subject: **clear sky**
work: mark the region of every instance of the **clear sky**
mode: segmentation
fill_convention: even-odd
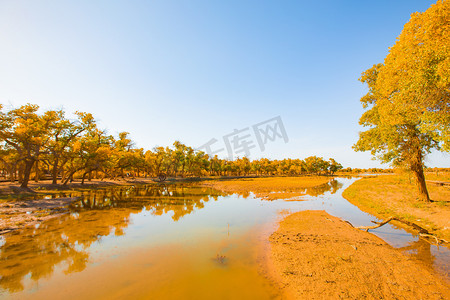
[[[383,59],[413,12],[426,10],[435,1],[417,0],[361,1],[197,1],[79,1],[43,1],[0,0],[0,104],[18,106],[28,102],[40,105],[42,109],[64,108],[68,112],[79,110],[93,113],[102,128],[107,128],[112,135],[127,130],[138,147],[169,146],[176,139],[196,148],[214,138],[220,141],[235,129],[242,129],[277,116],[281,117],[289,139],[287,143],[279,139],[268,144],[264,152],[254,148],[250,158],[304,158],[311,155],[335,158],[345,166],[358,167],[381,166],[367,153],[356,153],[351,148],[361,129],[357,122],[363,111],[359,100],[366,92],[365,86],[357,80],[361,73]],[[450,167],[449,154],[433,153],[426,162],[428,166]]]

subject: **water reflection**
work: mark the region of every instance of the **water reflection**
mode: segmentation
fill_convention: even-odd
[[[342,183],[335,179],[331,180],[327,183],[319,186],[306,189],[305,190],[304,194],[309,196],[313,196],[314,197],[322,195],[329,191],[331,193],[329,194],[334,194],[340,189],[343,187],[343,183]]]
[[[302,196],[307,196],[316,197],[324,194],[330,191],[330,194],[334,194],[343,187],[343,183],[335,179],[333,179],[328,182],[324,184],[317,186],[305,188],[296,188],[294,189],[290,188],[283,191],[272,192],[266,195],[270,197],[263,197],[262,200],[276,200],[280,199],[289,200],[301,199]],[[247,198],[253,195],[252,191],[235,191],[234,193],[238,194],[244,198]],[[280,187],[278,188],[281,190],[284,188]]]
[[[122,208],[141,211],[144,208],[152,214],[157,215],[172,213],[172,219],[176,221],[195,210],[204,208],[204,204],[212,199],[217,200],[219,196],[225,196],[231,194],[224,192],[209,188],[186,184],[179,185],[152,185],[124,187],[90,191],[82,194],[80,200],[72,204],[72,210],[81,211],[88,209],[99,209]],[[77,196],[75,193],[70,196]]]
[[[407,246],[401,247],[398,249],[405,252],[419,260],[433,262],[435,261],[435,256],[432,254],[430,244],[422,239],[418,239],[417,241],[410,242]]]
[[[416,239],[418,240],[411,241],[405,246],[398,248],[402,252],[425,264],[425,266],[429,267],[436,270],[446,279],[450,279],[450,251],[447,247],[443,246],[439,247],[433,245],[421,238]]]
[[[81,197],[71,205],[71,213],[42,223],[38,226],[27,228],[14,232],[6,237],[4,244],[0,249],[0,286],[11,293],[24,290],[23,279],[28,276],[35,282],[42,278],[50,277],[56,266],[62,264],[65,274],[83,271],[86,267],[89,257],[88,249],[94,243],[109,235],[121,236],[129,225],[130,215],[139,213],[144,210],[155,216],[170,214],[173,221],[177,221],[196,210],[204,208],[206,202],[212,200],[216,201],[220,196],[226,196],[231,193],[191,184],[163,185],[153,185],[116,187],[80,192],[65,192],[47,196],[47,198],[68,197]],[[321,195],[328,191],[334,193],[343,186],[335,179],[326,184],[302,190],[303,194],[314,196]],[[239,194],[245,198],[251,195],[247,192]]]
[[[0,249],[0,299],[2,295],[1,288],[9,295],[24,290],[29,292],[28,281],[36,282],[44,278],[51,279],[53,273],[71,274],[85,270],[89,273],[89,261],[96,249],[109,260],[110,245],[117,245],[119,237],[128,237],[127,241],[132,242],[143,236],[133,236],[127,228],[146,233],[151,224],[159,231],[166,230],[162,234],[179,230],[181,235],[190,235],[194,240],[193,244],[197,243],[196,237],[203,234],[203,245],[178,257],[180,261],[171,269],[162,263],[161,274],[181,272],[178,263],[190,266],[192,260],[198,262],[192,270],[196,270],[204,257],[209,263],[212,258],[221,257],[221,252],[214,252],[212,257],[206,248],[214,248],[216,244],[224,244],[224,249],[231,249],[227,256],[234,259],[229,262],[236,263],[238,256],[241,261],[247,259],[242,253],[242,248],[247,248],[248,237],[234,240],[219,225],[239,224],[232,228],[233,233],[239,225],[246,230],[275,220],[279,211],[286,210],[290,212],[308,209],[323,209],[334,215],[350,221],[356,225],[367,225],[374,217],[361,211],[341,197],[341,191],[355,180],[337,179],[321,186],[301,190],[305,201],[262,201],[255,199],[248,193],[240,193],[247,201],[233,197],[219,198],[231,195],[225,192],[192,184],[180,184],[116,187],[82,192],[61,193],[53,197],[68,197],[79,196],[80,200],[74,203],[69,214],[42,223],[38,226],[24,229],[5,236],[4,244]],[[401,239],[400,249],[409,253],[428,265],[448,266],[449,252],[446,248],[438,253],[435,247],[420,239],[416,241],[412,236],[387,225],[375,233],[387,240],[382,234],[388,232],[397,243]],[[167,247],[155,256],[156,263],[163,260],[160,256],[170,250],[175,252],[179,249],[171,245],[180,235],[170,237],[161,244]],[[223,276],[236,277],[236,273],[228,272],[228,268],[221,267],[217,274],[211,280],[217,282],[224,280]],[[186,221],[188,215],[198,211],[206,212],[207,216],[197,223]],[[133,215],[139,215],[140,220],[145,219],[147,223],[141,227],[131,222]],[[132,272],[127,280],[142,280],[138,272]],[[152,235],[143,249],[153,246],[155,237]],[[149,224],[147,214],[155,216],[154,222]],[[193,274],[186,271],[179,278],[187,278]],[[176,252],[164,262],[174,261]],[[105,245],[105,240],[114,238],[111,244]],[[145,271],[150,274],[154,270],[144,266]],[[166,216],[167,222],[160,221],[162,215]],[[183,245],[184,241],[176,240],[178,246]],[[144,258],[153,257],[146,252]],[[199,219],[199,215],[194,213],[195,220]],[[181,226],[168,228],[170,224]],[[148,287],[148,277],[144,280]],[[212,205],[204,205],[218,201]]]
[[[48,277],[52,274],[56,265],[64,263],[65,267],[64,274],[85,270],[89,256],[87,250],[93,243],[108,235],[113,234],[119,236],[124,234],[124,230],[129,224],[131,214],[135,214],[145,210],[154,215],[159,215],[171,213],[172,221],[177,221],[184,216],[204,207],[204,203],[228,194],[213,189],[181,185],[124,187],[91,191],[82,194],[72,193],[66,196],[83,196],[80,200],[72,205],[72,213],[42,223],[38,226],[26,228],[6,236],[4,244],[0,249],[0,286],[10,292],[16,292],[24,289],[22,282],[23,278],[28,275],[34,281]]]

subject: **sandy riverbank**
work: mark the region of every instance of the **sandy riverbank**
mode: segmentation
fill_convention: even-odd
[[[340,219],[332,216],[323,211],[302,211],[288,216],[281,222],[278,230],[270,236],[271,250],[270,258],[273,276],[282,286],[288,296],[294,299],[449,299],[450,295],[449,283],[440,278],[434,271],[429,269],[410,257],[405,256],[374,235],[354,228]]]
[[[46,193],[55,191],[76,190],[92,189],[105,187],[126,185],[147,184],[155,183],[155,180],[151,178],[138,178],[134,179],[128,178],[130,179],[104,180],[94,179],[90,181],[86,180],[83,185],[79,179],[65,185],[59,184],[52,184],[51,180],[43,180],[38,182],[30,181],[27,189],[20,188],[19,182],[0,182],[0,194],[4,197],[9,195],[14,196],[18,196],[33,193]]]
[[[66,197],[64,198],[46,199],[19,201],[4,202],[0,203],[0,235],[28,226],[35,225],[46,220],[59,216],[68,212],[68,208],[71,203],[79,199],[76,197]]]

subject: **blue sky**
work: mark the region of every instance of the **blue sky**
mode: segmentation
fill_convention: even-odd
[[[224,135],[280,115],[290,141],[274,140],[261,153],[256,147],[249,158],[304,158],[311,155],[335,158],[346,166],[357,167],[380,166],[368,153],[355,153],[351,148],[361,129],[358,120],[363,111],[359,101],[367,90],[358,80],[361,72],[382,61],[412,13],[425,10],[435,1],[413,0],[376,1],[98,1],[0,1],[0,104],[18,106],[28,102],[40,105],[42,109],[63,108],[69,112],[77,110],[93,113],[101,126],[113,134],[123,131],[129,131],[137,146],[147,148],[170,145],[177,139],[196,148],[213,138],[220,140]],[[433,153],[426,165],[450,167],[449,154]]]

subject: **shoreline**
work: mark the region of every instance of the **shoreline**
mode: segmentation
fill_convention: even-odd
[[[391,176],[386,176],[362,178],[356,181],[345,190],[343,191],[342,195],[347,201],[356,206],[361,210],[371,214],[380,219],[384,220],[390,217],[397,217],[414,223],[427,229],[430,233],[435,235],[440,238],[450,241],[450,188],[436,185],[427,185],[431,197],[436,201],[428,203],[415,200],[415,187],[408,183],[406,178],[396,175]],[[410,232],[412,228],[400,222],[393,221],[393,224]]]
[[[424,266],[418,261],[406,256],[386,243],[379,237],[352,227],[341,219],[330,215],[324,211],[308,210],[291,214],[280,221],[278,229],[270,236],[271,252],[269,257],[271,261],[267,265],[273,269],[269,271],[275,281],[278,281],[285,294],[294,299],[351,298],[351,299],[364,298],[372,299],[403,298],[444,299],[450,297],[450,288],[448,280],[442,279],[437,272]]]
[[[208,181],[219,180],[243,179],[252,178],[269,178],[271,177],[259,176],[224,176],[216,177],[210,176],[208,177],[169,177],[164,181],[160,181],[155,178],[145,178],[141,177],[137,178],[128,178],[112,180],[110,179],[106,180],[94,179],[90,181],[86,180],[84,184],[81,184],[81,180],[77,179],[67,185],[57,184],[52,184],[50,180],[40,180],[39,182],[29,181],[29,188],[21,188],[19,183],[16,180],[15,182],[5,181],[0,182],[0,201],[9,196],[16,196],[36,194],[48,192],[49,193],[61,191],[95,189],[116,186],[122,186],[150,184],[171,184],[175,183]],[[309,177],[307,175],[298,177]]]
[[[120,180],[98,180],[86,181],[83,185],[80,181],[75,181],[66,185],[56,184],[52,184],[50,180],[45,180],[38,182],[30,182],[29,188],[25,189],[20,188],[18,183],[13,184],[9,182],[0,182],[0,236],[7,233],[29,226],[35,226],[44,221],[60,216],[69,212],[69,207],[71,203],[79,199],[76,197],[62,197],[46,199],[46,196],[61,193],[68,191],[81,192],[89,190],[96,190],[111,187],[117,187],[139,185],[155,185],[185,183],[202,182],[208,182],[201,185],[218,188],[216,183],[225,184],[232,182],[236,182],[236,179],[251,180],[255,179],[266,181],[272,181],[288,177],[270,176],[257,177],[253,176],[223,176],[219,177],[188,177],[168,178],[163,182],[159,182],[153,178],[140,178]],[[304,176],[292,177],[296,181],[304,181],[308,182],[307,186],[314,186],[317,181],[315,176]],[[34,197],[37,199],[29,200],[24,200],[20,198]],[[323,177],[320,182],[328,181],[330,177]]]
[[[334,176],[304,176],[302,177],[271,177],[249,178],[246,180],[232,180],[232,178],[228,180],[220,180],[203,183],[203,186],[211,187],[218,190],[232,193],[236,193],[240,195],[247,196],[251,193],[257,197],[266,200],[298,200],[298,198],[307,194],[309,190],[313,190],[325,186],[327,186]]]
[[[58,217],[69,212],[69,208],[70,204],[78,200],[78,197],[60,197],[62,198],[30,200],[22,201],[21,200],[5,203],[0,203],[0,236],[13,231],[30,226],[35,226],[40,223],[47,220]]]
[[[14,231],[30,226],[36,226],[40,223],[53,218],[69,213],[69,206],[80,198],[78,197],[60,197],[48,199],[45,196],[61,193],[67,191],[81,192],[88,190],[96,190],[109,187],[131,186],[138,184],[157,184],[149,179],[139,179],[135,180],[128,180],[124,181],[118,180],[98,180],[86,181],[85,185],[80,182],[73,182],[66,185],[56,184],[52,184],[50,180],[45,180],[38,182],[30,182],[29,188],[25,189],[19,187],[18,183],[14,184],[10,182],[0,182],[0,237],[5,234]],[[38,199],[26,200],[21,199],[32,196]]]
[[[392,247],[375,235],[353,228],[342,220],[321,211],[306,211],[294,213],[282,213],[279,219],[268,228],[261,228],[265,237],[259,246],[262,254],[260,262],[262,274],[279,290],[281,299],[302,298],[314,299],[323,297],[334,298],[386,298],[403,297],[410,298],[416,295],[423,298],[432,299],[450,298],[450,288],[448,278],[443,278],[435,271],[421,264],[418,260],[408,257]],[[238,194],[251,192],[264,198],[270,189],[276,199],[285,192],[290,197],[294,193],[304,193],[306,188],[316,188],[322,186],[324,181],[330,181],[330,177],[317,178],[305,176],[288,178],[275,177],[253,178],[246,177],[247,180],[228,180],[244,178],[185,178],[169,179],[165,184],[188,182],[211,181],[199,183],[204,186],[223,188]],[[3,209],[13,211],[27,218],[15,228],[9,227],[6,232],[0,227],[0,242],[5,233],[27,226],[36,225],[43,221],[69,213],[69,205],[80,198],[74,197],[48,199],[4,201],[0,201],[0,215]],[[112,186],[129,186],[137,184],[159,184],[151,179],[145,181],[137,180],[122,182],[101,181],[83,185],[81,190],[90,189],[94,190]],[[57,192],[62,190],[38,190],[35,194]],[[72,188],[80,187],[80,183],[73,183]],[[411,274],[418,274],[414,278]]]

